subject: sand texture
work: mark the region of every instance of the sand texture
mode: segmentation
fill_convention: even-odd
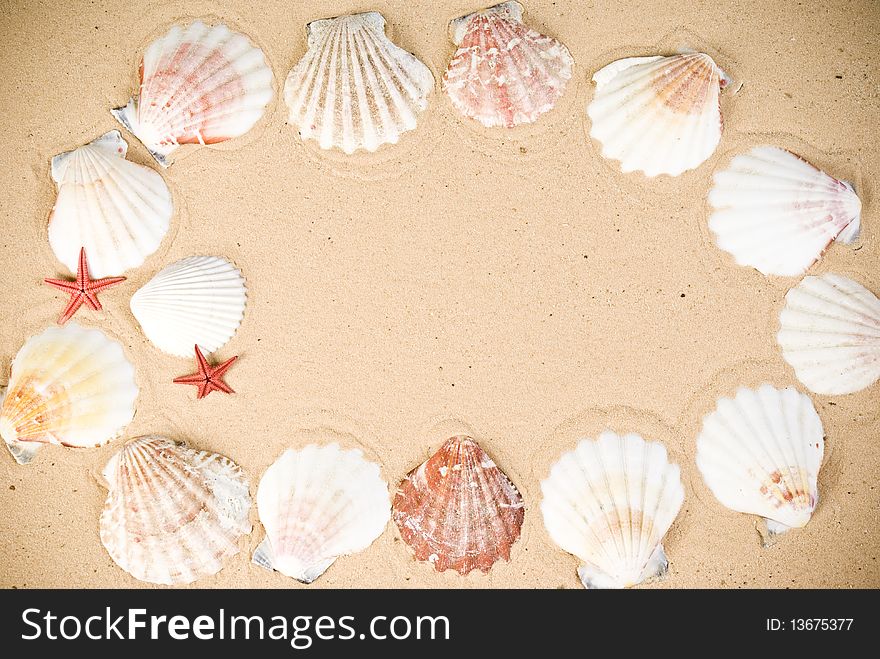
[[[863,201],[862,236],[854,245],[833,245],[810,273],[843,273],[880,294],[877,179],[880,168],[880,4],[870,0],[633,2],[524,0],[526,22],[566,43],[576,61],[572,80],[556,108],[529,127],[489,130],[458,116],[438,84],[454,48],[447,32],[448,21],[479,6],[472,1],[268,2],[1,1],[0,6],[0,385],[7,382],[11,360],[25,340],[55,322],[67,298],[41,280],[68,275],[47,242],[47,218],[55,199],[49,159],[119,126],[108,110],[128,102],[142,49],[174,22],[208,16],[243,31],[262,47],[275,74],[276,95],[262,121],[247,135],[217,147],[180,149],[163,175],[174,195],[173,227],[157,252],[102,297],[104,313],[80,310],[75,320],[117,338],[136,367],[141,396],[125,438],[158,432],[227,455],[246,470],[254,493],[260,476],[286,447],[333,439],[365,448],[392,488],[454,432],[469,431],[519,487],[526,505],[525,522],[510,562],[463,577],[416,562],[392,523],[366,552],[338,560],[312,587],[579,587],[576,559],[553,546],[540,520],[540,483],[559,454],[608,427],[663,441],[680,466],[687,499],[664,544],[671,563],[668,578],[648,587],[880,587],[880,384],[848,396],[812,396],[826,432],[826,456],[819,480],[821,500],[809,525],[762,549],[755,517],[725,510],[705,487],[693,461],[701,417],[740,385],[798,385],[774,341],[784,296],[798,278],[765,277],[715,248],[708,230],[706,195],[713,171],[750,146],[767,142],[790,148],[855,186]],[[389,36],[428,65],[438,81],[417,129],[374,154],[325,153],[298,138],[278,92],[287,73],[304,53],[308,21],[369,8],[385,14]],[[721,99],[726,129],[714,156],[698,169],[674,178],[621,174],[588,136],[592,73],[619,57],[674,52],[683,46],[706,51],[735,79]],[[122,440],[92,451],[44,447],[30,466],[17,466],[4,448],[0,453],[0,587],[145,587],[116,566],[100,544],[97,524],[106,494],[99,473]],[[243,324],[214,360],[240,355],[226,380],[238,393],[196,400],[194,388],[171,384],[173,378],[193,372],[194,361],[163,354],[146,339],[128,308],[128,298],[163,266],[196,254],[225,256],[243,270],[250,294]],[[195,584],[204,587],[301,587],[293,580],[249,563],[264,534],[253,511],[254,530],[224,570]],[[155,165],[143,145],[123,130],[133,162]]]

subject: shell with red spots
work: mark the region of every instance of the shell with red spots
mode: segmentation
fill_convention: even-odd
[[[554,38],[541,34],[522,23],[522,4],[511,1],[458,18],[451,23],[452,38],[458,48],[448,66],[443,79],[443,86],[453,105],[464,116],[472,118],[487,127],[511,127],[536,121],[541,114],[551,111],[564,92],[572,73],[573,60],[567,48]]]
[[[667,57],[660,56],[627,58],[613,62],[592,76],[596,86],[593,100],[587,108],[592,123],[589,135],[602,144],[602,156],[619,161],[622,172],[642,171],[648,177],[664,174],[676,176],[699,165],[711,156],[719,143],[723,126],[719,103],[720,90],[727,84],[728,78],[708,55],[701,53],[691,53]]]
[[[739,512],[760,515],[766,519],[768,531],[772,534],[806,526],[818,502],[817,478],[822,461],[824,446],[822,423],[809,397],[793,388],[777,389],[766,383],[756,389],[740,388],[734,398],[719,398],[715,410],[704,417],[702,430],[697,439],[697,465],[707,486],[724,506]]]
[[[273,97],[273,76],[261,49],[253,45],[245,35],[233,31],[223,24],[209,26],[200,20],[186,27],[175,25],[163,36],[149,45],[141,61],[139,92],[126,106],[112,110],[113,115],[145,145],[160,164],[167,167],[167,157],[181,144],[214,144],[243,135],[263,116],[266,106]]]
[[[168,585],[185,584],[219,572],[226,560],[239,552],[239,539],[252,530],[248,517],[251,504],[247,481],[240,467],[222,455],[193,449],[165,437],[145,436],[130,441],[110,459],[103,473],[109,489],[104,510],[100,519],[100,537],[111,558],[124,570],[141,581]]]
[[[392,517],[399,528],[404,541],[412,547],[418,560],[430,562],[438,572],[452,569],[464,575],[475,569],[487,572],[498,559],[510,560],[511,547],[519,537],[524,516],[523,500],[516,487],[474,440],[466,436],[456,436],[451,438],[429,459],[407,475],[400,485],[394,499]]]

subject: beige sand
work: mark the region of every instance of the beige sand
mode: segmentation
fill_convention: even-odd
[[[525,0],[527,21],[566,42],[576,61],[575,78],[557,109],[532,128],[510,132],[482,130],[457,117],[438,86],[420,128],[393,148],[348,160],[301,144],[277,98],[257,130],[219,149],[189,149],[164,173],[176,196],[173,230],[160,249],[122,285],[103,295],[105,314],[80,311],[76,321],[118,336],[136,365],[142,396],[126,436],[161,432],[228,455],[247,469],[254,489],[260,475],[285,447],[306,441],[309,429],[327,424],[360,437],[394,484],[453,429],[465,423],[519,486],[527,504],[526,523],[511,562],[465,578],[416,563],[392,526],[363,554],[340,559],[313,587],[578,587],[576,560],[551,544],[539,516],[540,482],[560,452],[606,425],[662,438],[681,465],[688,499],[666,542],[672,572],[658,587],[880,587],[878,512],[880,504],[880,386],[843,397],[813,396],[827,433],[827,457],[820,479],[821,501],[810,525],[763,550],[754,518],[721,508],[703,484],[692,460],[700,417],[739,384],[796,384],[774,341],[782,298],[795,279],[766,278],[716,251],[706,231],[705,195],[712,170],[749,144],[767,140],[794,147],[837,175],[855,180],[864,201],[863,233],[856,249],[834,245],[812,272],[843,272],[880,293],[880,252],[875,205],[880,107],[880,5],[870,1],[794,2],[597,2]],[[248,33],[265,49],[279,81],[304,52],[306,21],[371,7],[385,14],[392,37],[428,64],[438,80],[453,50],[445,24],[478,4],[473,2],[130,2],[2,2],[0,9],[0,187],[2,191],[0,383],[8,377],[10,359],[26,339],[55,321],[64,301],[40,279],[65,274],[46,243],[46,220],[54,199],[49,158],[118,126],[107,110],[128,101],[142,48],[175,20],[214,14]],[[591,73],[614,58],[684,46],[707,50],[744,85],[724,98],[726,130],[716,156],[694,173],[657,181],[619,174],[586,136]],[[113,563],[99,543],[97,525],[105,494],[95,477],[120,441],[101,449],[80,452],[49,447],[25,468],[0,451],[0,586],[141,586]],[[244,270],[250,301],[240,331],[215,357],[242,356],[227,380],[239,393],[196,401],[194,389],[170,384],[173,377],[191,372],[192,362],[161,354],[143,336],[128,309],[128,297],[163,265],[192,254],[225,254]],[[197,584],[208,587],[293,587],[296,582],[250,565],[249,556],[263,536],[259,523],[241,552],[222,572]],[[151,163],[143,147],[126,133],[133,161]]]

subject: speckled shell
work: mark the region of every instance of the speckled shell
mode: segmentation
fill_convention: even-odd
[[[254,553],[253,563],[274,570],[305,583],[310,583],[323,574],[338,557],[363,551],[382,533],[389,519],[390,507],[387,483],[381,478],[379,466],[366,460],[359,449],[343,450],[336,443],[323,446],[312,444],[298,450],[288,449],[266,470],[259,484],[257,502],[260,519],[266,531],[266,537]]]
[[[713,210],[708,223],[719,248],[731,254],[740,265],[750,266],[767,275],[796,276],[802,274],[817,260],[832,241],[851,242],[858,237],[860,220],[861,203],[851,186],[828,175],[793,153],[774,146],[757,146],[747,153],[736,156],[726,169],[716,173],[708,198]]]
[[[308,23],[308,51],[287,76],[284,94],[290,113],[290,123],[297,127],[303,140],[315,139],[323,149],[339,148],[349,155],[359,149],[374,151],[384,144],[396,144],[402,134],[415,128],[418,116],[427,106],[429,95],[434,86],[434,79],[429,69],[413,55],[392,43],[384,33],[385,19],[377,12],[366,12]]]
[[[185,27],[176,24],[162,37],[150,44],[141,60],[139,92],[126,106],[112,110],[113,115],[142,142],[161,165],[168,166],[167,157],[182,144],[214,144],[245,134],[263,116],[266,106],[273,97],[273,76],[261,50],[244,35],[233,31],[223,24],[209,26],[200,20]]]
[[[649,177],[665,174],[675,176],[697,167],[712,155],[720,140],[723,125],[719,104],[720,89],[728,82],[725,74],[707,54],[693,53],[665,57],[659,56],[626,58],[609,64],[594,75],[595,93],[587,111],[592,123],[589,135],[602,144],[602,156],[618,161],[623,172],[641,171]]]
[[[523,6],[516,2],[507,2],[458,18],[450,25],[453,41],[458,47],[445,72],[443,86],[453,105],[462,115],[474,119],[487,127],[511,127],[536,121],[538,117],[552,109],[564,92],[572,73],[573,60],[567,48],[557,40],[537,32],[522,23]]]
[[[51,327],[27,341],[14,358],[7,394],[0,409],[0,434],[17,461],[22,464],[30,462],[41,445],[47,443],[78,448],[100,446],[114,439],[133,418],[138,391],[134,376],[134,369],[124,354],[121,345],[96,329],[85,329],[74,322],[61,327]]]
[[[770,533],[779,533],[793,527],[800,528],[807,524],[818,501],[817,479],[822,460],[824,445],[822,424],[809,397],[790,387],[780,390],[766,384],[756,390],[740,388],[734,398],[719,398],[715,410],[704,417],[702,430],[697,439],[697,465],[707,485],[722,504],[735,511],[759,515],[766,518]]]
[[[104,509],[100,519],[100,537],[111,558],[124,570],[141,581],[170,585],[186,584],[220,571],[225,561],[239,552],[239,539],[252,530],[248,517],[251,504],[247,481],[240,467],[222,455],[193,449],[165,437],[147,436],[129,441],[108,463],[103,474],[109,489]]]
[[[466,436],[455,436],[446,441],[442,447],[424,463],[408,474],[399,486],[393,502],[393,518],[405,542],[413,549],[418,560],[430,562],[437,571],[452,569],[464,575],[475,569],[487,572],[499,559],[510,560],[511,547],[519,538],[524,517],[524,503],[516,487],[474,440]]]
[[[841,275],[827,273],[821,276],[808,276],[786,294],[785,303],[780,315],[780,328],[777,338],[783,357],[794,369],[798,379],[810,390],[818,394],[835,395],[854,393],[872,385],[880,378],[880,300],[861,284]]]
[[[49,220],[48,231],[49,243],[57,258],[73,273],[77,271],[80,248],[84,247],[88,255],[90,274],[96,278],[120,275],[126,270],[140,266],[149,255],[156,251],[168,230],[173,210],[171,194],[161,175],[151,169],[126,160],[127,144],[116,129],[83,146],[52,158],[51,174],[59,192]]]
[[[158,273],[132,296],[130,303],[131,310],[149,340],[162,351],[178,356],[191,357],[196,343],[206,353],[213,352],[227,343],[235,333],[243,318],[247,295],[244,277],[232,263],[220,257],[208,256],[193,256],[173,263]]]
[[[685,498],[678,465],[669,463],[665,447],[660,442],[648,442],[635,433],[621,436],[606,430],[596,440],[582,439],[573,451],[563,454],[541,486],[544,498],[541,505],[545,526],[551,538],[560,547],[585,562],[577,571],[586,588],[626,588],[666,573],[669,564],[661,542],[677,515]]]

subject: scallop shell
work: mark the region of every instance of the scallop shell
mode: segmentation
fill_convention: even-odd
[[[149,255],[156,251],[168,230],[173,210],[171,194],[161,175],[151,169],[126,160],[127,144],[116,129],[87,144],[52,158],[51,174],[58,188],[58,196],[49,220],[48,233],[49,243],[57,258],[72,272],[76,272],[81,246],[88,252],[91,276],[98,278],[120,275],[128,269],[140,266]]]
[[[230,30],[226,25],[208,26],[200,20],[186,27],[175,25],[162,37],[150,44],[141,60],[139,93],[126,106],[112,110],[113,115],[144,144],[161,165],[168,166],[167,157],[182,144],[214,144],[240,136],[249,131],[262,116],[273,95],[273,76],[261,50],[244,35]]]
[[[726,170],[716,173],[708,199],[714,210],[708,222],[719,247],[733,256],[738,264],[753,267],[766,275],[794,276],[803,274],[821,255],[834,239],[848,244],[858,237],[860,220],[861,202],[851,186],[828,175],[791,152],[772,146],[758,146],[746,154],[736,156]]]
[[[134,377],[134,369],[125,356],[121,345],[98,330],[83,328],[74,322],[61,327],[51,327],[27,341],[14,359],[6,397],[0,409],[0,434],[19,464],[29,463],[41,445],[47,443],[76,448],[98,447],[114,439],[133,418],[138,390]]]
[[[697,465],[707,485],[722,504],[735,511],[759,515],[765,518],[771,535],[806,525],[818,501],[817,477],[822,460],[824,443],[822,424],[809,398],[792,387],[781,390],[766,384],[755,390],[740,387],[734,399],[720,398],[716,410],[704,417],[702,430],[697,439]]]
[[[310,583],[323,574],[338,557],[363,551],[382,533],[389,519],[390,509],[387,485],[380,475],[379,466],[364,459],[360,449],[342,450],[336,443],[324,446],[310,445],[298,450],[288,449],[267,469],[260,482],[257,494],[257,503],[260,519],[266,531],[266,537],[254,553],[253,562],[268,569],[273,569],[304,583]]]
[[[785,305],[780,315],[780,329],[777,338],[784,359],[795,371],[798,380],[814,393],[830,395],[854,393],[870,386],[880,379],[880,300],[870,291],[856,282],[840,275],[828,273],[821,276],[808,276],[786,294]]]
[[[575,449],[562,455],[542,484],[543,500],[541,506],[545,525],[552,540],[560,547],[584,561],[577,573],[586,588],[623,588],[666,573],[668,563],[661,541],[677,516],[685,497],[677,465],[669,463],[665,447],[660,442],[648,442],[635,433],[621,436],[606,430],[596,440],[582,439]]]
[[[590,135],[602,144],[602,156],[619,161],[623,172],[641,171],[649,177],[665,174],[675,176],[697,167],[712,155],[720,140],[723,125],[719,103],[720,90],[727,84],[728,78],[707,54],[693,53],[666,57],[659,56],[626,58],[609,64],[592,76],[596,87],[593,100],[587,108],[592,124]]]
[[[438,573],[452,568],[464,576],[475,568],[487,573],[499,559],[510,560],[511,547],[520,536],[524,515],[523,500],[516,487],[472,438],[465,436],[455,436],[446,441],[442,447],[424,463],[409,473],[399,486],[393,504],[393,517],[405,542],[412,547],[418,560],[430,562]]]
[[[427,98],[434,86],[434,79],[429,69],[413,55],[392,43],[384,33],[385,21],[380,13],[372,11],[311,22],[307,25],[308,51],[288,75],[285,87],[285,99],[290,111],[290,122],[297,127],[303,140],[316,139],[322,149],[338,148],[349,154],[359,149],[374,151],[384,144],[397,144],[401,134],[416,127],[418,114],[427,107]]]
[[[239,552],[239,539],[252,530],[248,517],[251,504],[247,481],[240,467],[222,455],[193,449],[162,436],[146,436],[129,441],[110,459],[103,473],[109,489],[100,524],[101,541],[116,564],[140,581],[170,585],[186,584],[219,572],[226,560]]]
[[[191,357],[196,344],[206,353],[214,352],[232,338],[242,320],[247,296],[244,277],[231,262],[219,257],[207,256],[193,256],[176,262],[166,267],[132,296],[129,306],[148,339],[162,351],[179,356]]]
[[[507,2],[455,19],[450,25],[453,41],[458,47],[445,72],[443,86],[453,105],[463,115],[476,120],[486,127],[504,126],[508,128],[536,121],[541,114],[551,111],[564,92],[572,73],[573,60],[567,48],[554,38],[541,34],[522,23],[523,6],[517,2]]]

